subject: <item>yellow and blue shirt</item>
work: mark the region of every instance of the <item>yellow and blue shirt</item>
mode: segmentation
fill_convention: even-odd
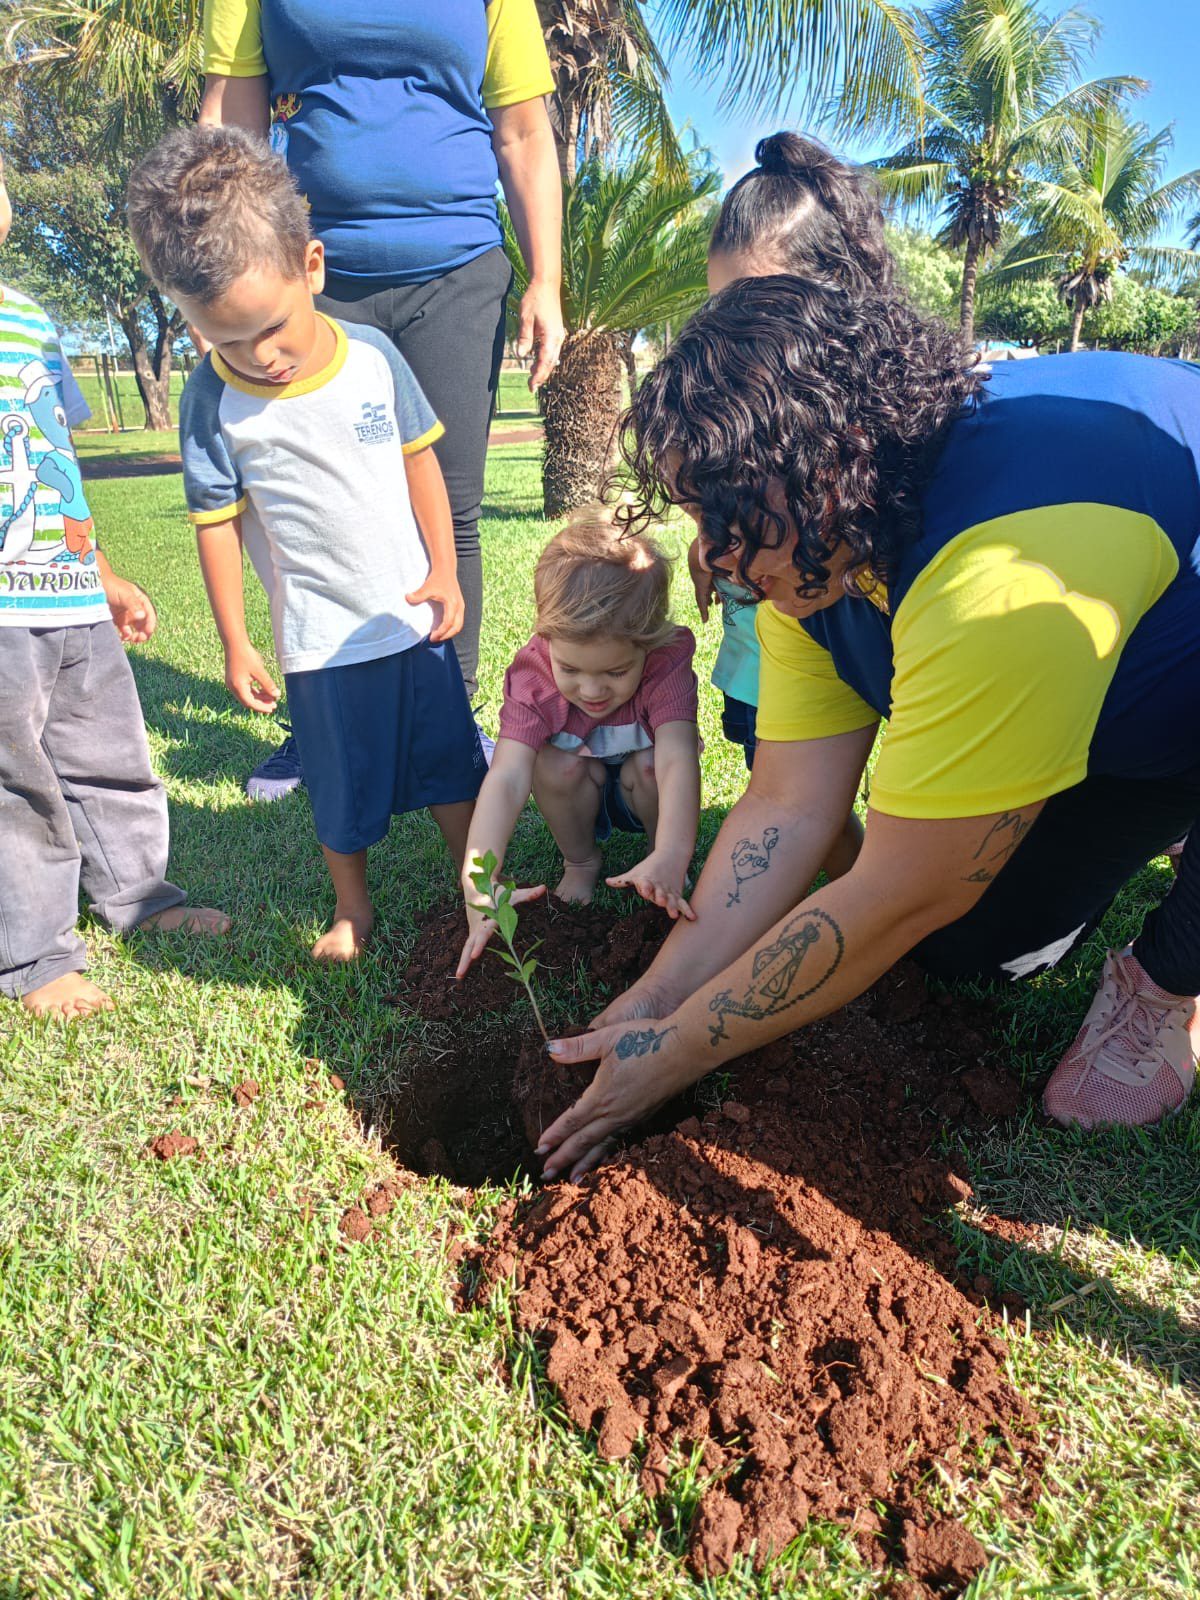
[[[314,230],[326,247],[333,285],[345,281],[363,292],[440,277],[502,243],[496,203],[497,172],[488,111],[544,96],[554,85],[534,0],[234,0],[204,0],[204,71],[231,77],[268,76],[273,111],[272,140],[285,155],[311,207]]]
[[[953,426],[922,499],[922,534],[905,554],[887,596],[848,597],[800,622],[760,604],[756,622],[762,651],[758,738],[788,742],[825,737],[889,719],[870,790],[873,808],[904,818],[946,818],[987,814],[1043,800],[1094,773],[1147,779],[1177,773],[1200,763],[1200,365],[1117,353],[1081,353],[999,366]]]

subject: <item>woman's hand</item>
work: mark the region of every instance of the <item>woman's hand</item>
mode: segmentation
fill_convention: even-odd
[[[655,978],[651,969],[621,994],[615,997],[589,1024],[589,1031],[595,1032],[617,1024],[668,1016],[687,998],[686,994],[675,993]]]
[[[704,564],[701,539],[698,535],[692,542],[688,551],[688,569],[693,585],[696,600],[702,622],[707,622],[714,592],[714,581],[712,571]]]
[[[226,648],[226,687],[245,708],[263,714],[272,712],[278,704],[279,692],[268,672],[260,655],[249,642]]]
[[[609,1150],[616,1134],[642,1120],[698,1078],[695,1054],[678,1050],[678,1028],[667,1019],[647,1019],[631,1027],[620,1024],[565,1040],[552,1041],[548,1048],[555,1062],[571,1063],[597,1059],[601,1063],[585,1093],[543,1133],[535,1154],[545,1157],[544,1176],[550,1178],[568,1172],[572,1181],[597,1164]]]
[[[688,859],[663,851],[656,850],[622,874],[606,879],[607,886],[615,888],[633,888],[643,899],[667,911],[673,921],[681,916],[690,921],[696,920],[696,914],[684,896]]]
[[[462,980],[473,963],[482,954],[496,929],[496,922],[487,915],[486,907],[475,903],[476,890],[472,886],[467,889],[466,909],[468,928],[468,936],[464,944],[455,974],[455,980]],[[514,907],[543,897],[547,891],[544,884],[522,889],[514,889],[509,903]]]
[[[455,572],[432,568],[426,580],[417,590],[405,597],[407,603],[413,606],[428,603],[441,607],[441,619],[435,623],[430,635],[431,643],[439,643],[451,639],[460,632],[464,622],[465,604]]]
[[[517,352],[521,357],[537,352],[529,380],[530,391],[536,390],[552,373],[558,362],[565,335],[560,288],[555,284],[534,279],[528,285],[520,303]]]

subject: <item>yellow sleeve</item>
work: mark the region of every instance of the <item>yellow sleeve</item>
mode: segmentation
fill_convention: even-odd
[[[1177,573],[1178,557],[1163,531],[1147,516],[1098,504],[1070,504],[1016,513],[969,529],[946,546],[916,580],[893,618],[892,714],[872,781],[871,805],[884,813],[907,818],[957,818],[1020,808],[1071,787],[1086,776],[1089,749],[1103,702],[1129,634]]]
[[[805,631],[800,623],[765,602],[756,607],[756,630],[760,648],[759,689],[756,729],[758,739],[785,743],[827,737],[869,726],[878,721],[878,713],[837,675],[831,654]]]
[[[554,85],[544,38],[534,0],[489,0],[487,7],[488,42],[482,93],[484,108],[495,109],[542,97],[552,92]]]
[[[202,65],[204,73],[232,77],[251,77],[265,75],[267,70],[262,45],[261,20],[261,0],[204,0],[202,31]]]

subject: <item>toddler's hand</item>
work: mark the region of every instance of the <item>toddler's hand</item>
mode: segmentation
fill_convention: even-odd
[[[226,687],[246,709],[265,714],[274,710],[280,698],[278,689],[271,678],[258,652],[247,644],[237,649],[226,651]]]
[[[478,957],[482,954],[496,929],[496,923],[487,914],[486,910],[474,903],[475,891],[473,887],[467,893],[466,910],[468,926],[468,936],[464,944],[455,974],[456,980],[461,980]],[[545,884],[514,890],[510,903],[515,906],[540,898],[546,894]]]
[[[127,579],[118,578],[114,576],[106,586],[106,596],[114,623],[123,642],[134,644],[148,642],[157,627],[156,609],[149,597],[139,586]]]
[[[692,542],[688,551],[688,566],[702,622],[707,622],[712,601],[714,585],[713,574],[703,563],[701,538],[697,536]]]
[[[441,606],[441,621],[437,621],[429,637],[433,643],[443,642],[454,637],[462,629],[465,612],[465,603],[454,571],[444,574],[432,569],[427,579],[419,589],[405,597],[408,604],[415,606],[426,602]]]
[[[647,901],[666,910],[673,921],[682,916],[687,920],[696,920],[696,914],[684,896],[687,861],[655,850],[643,860],[623,874],[606,879],[608,886],[616,888],[631,887]]]

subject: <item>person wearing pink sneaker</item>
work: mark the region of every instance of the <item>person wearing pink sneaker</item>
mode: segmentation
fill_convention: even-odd
[[[1180,1109],[1195,1083],[1196,1068],[1196,998],[1171,994],[1153,981],[1130,947],[1106,958],[1101,986],[1069,1051],[1058,1065],[1044,1091],[1043,1107],[1056,1121],[1089,1129],[1102,1124],[1149,1125]]]
[[[612,1138],[701,1076],[850,1002],[906,954],[941,978],[1025,979],[1055,966],[1082,946],[1128,879],[1186,835],[1177,878],[1128,950],[1111,958],[1082,1032],[1046,1089],[1049,1115],[1082,1126],[1153,1123],[1179,1109],[1194,1084],[1193,1030],[1200,975],[1200,729],[1200,366],[1117,353],[1084,353],[972,370],[953,331],[921,316],[897,289],[834,285],[783,275],[737,279],[700,309],[632,399],[623,437],[632,495],[622,515],[636,529],[674,504],[696,519],[707,565],[755,593],[760,665],[756,755],[748,789],[727,816],[690,900],[697,920],[675,926],[649,970],[579,1037],[550,1042],[557,1061],[599,1061],[589,1088],[541,1137],[545,1173],[576,1175],[603,1157]],[[813,891],[818,867],[850,814],[882,723],[863,846],[850,871]],[[764,866],[750,878],[738,866],[749,850]]]

